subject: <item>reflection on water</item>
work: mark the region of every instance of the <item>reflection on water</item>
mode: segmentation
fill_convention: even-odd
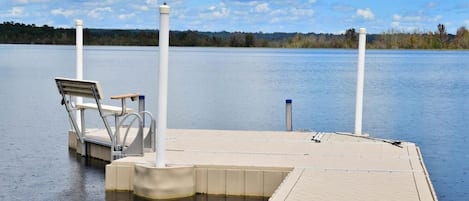
[[[104,200],[103,191],[105,190],[104,185],[104,179],[105,167],[108,163],[108,162],[91,158],[82,157],[73,150],[68,148],[68,156],[70,163],[70,167],[67,167],[70,175],[68,181],[68,188],[60,194],[55,197],[58,200]]]
[[[104,174],[105,168],[105,166],[110,163],[108,162],[92,158],[82,157],[78,154],[77,155],[76,150],[72,149],[68,149],[70,161],[71,160],[76,161],[78,166],[79,165],[82,166],[87,167],[87,169],[93,169],[98,171],[102,171]]]

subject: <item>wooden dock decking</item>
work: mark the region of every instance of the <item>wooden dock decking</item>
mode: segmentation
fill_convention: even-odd
[[[414,143],[403,142],[398,146],[382,140],[335,133],[248,131],[193,130],[169,129],[167,133],[167,164],[172,166],[185,165],[192,165],[194,169],[194,192],[213,194],[270,196],[272,201],[289,200],[329,200],[340,201],[359,200],[363,201],[382,200],[416,201],[437,200],[435,193],[418,147]],[[153,165],[155,161],[155,153],[148,153],[141,157],[129,157],[116,160],[106,167],[106,190],[134,190],[135,165]],[[317,143],[311,140],[318,135],[322,135],[321,142]]]

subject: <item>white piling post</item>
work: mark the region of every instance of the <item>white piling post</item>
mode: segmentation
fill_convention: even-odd
[[[160,6],[160,19],[159,42],[159,51],[160,55],[159,60],[159,75],[158,116],[157,128],[156,157],[156,167],[161,168],[165,167],[165,142],[167,126],[167,102],[168,80],[168,70],[169,48],[169,19],[170,7],[165,4]]]
[[[358,55],[357,76],[356,102],[355,119],[355,135],[362,135],[362,124],[363,102],[364,80],[365,57],[366,41],[366,29],[364,28],[360,28],[359,33],[359,40]]]
[[[76,25],[76,79],[82,80],[83,78],[83,21],[81,20],[77,20],[75,21]],[[85,132],[83,131],[82,130],[82,121],[80,112],[76,112],[76,120],[80,131]],[[83,103],[83,101],[82,97],[76,97],[76,103],[79,104]]]

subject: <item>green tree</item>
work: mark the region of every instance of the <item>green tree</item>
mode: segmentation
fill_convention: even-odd
[[[238,32],[236,32],[232,34],[231,35],[229,39],[229,46],[232,47],[243,47],[245,44],[244,38],[242,34]]]
[[[245,45],[243,46],[248,47],[254,47],[255,45],[255,38],[254,34],[250,33],[247,33],[245,36]]]
[[[353,48],[357,46],[358,37],[357,36],[356,30],[353,28],[349,29],[347,29],[345,33],[345,37],[347,42],[347,44],[346,48]]]
[[[467,28],[463,26],[464,27],[461,27],[457,30],[454,41],[453,40],[454,46],[455,48],[462,49],[469,49],[469,32]]]

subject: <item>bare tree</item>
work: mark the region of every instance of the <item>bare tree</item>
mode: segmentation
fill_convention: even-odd
[[[446,33],[446,28],[444,24],[438,24],[439,37],[440,43],[443,48],[447,40],[448,36],[447,31]]]

